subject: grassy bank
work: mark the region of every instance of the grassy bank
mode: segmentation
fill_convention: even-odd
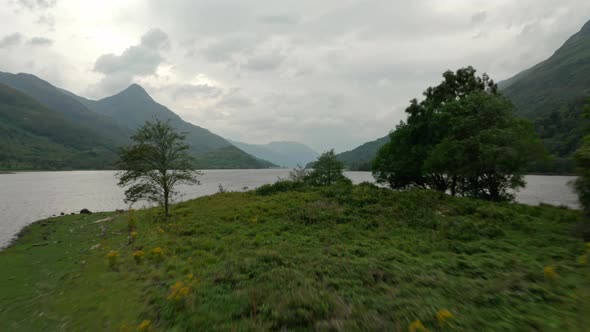
[[[453,198],[426,191],[395,192],[364,185],[277,193],[223,193],[175,205],[170,221],[163,222],[156,209],[131,213],[80,215],[48,219],[29,226],[15,244],[0,254],[0,331],[63,330],[203,330],[370,330],[407,331],[416,319],[431,331],[586,331],[590,323],[590,267],[582,261],[588,246],[573,231],[582,218],[579,212],[546,206],[538,207],[490,203],[467,199]]]

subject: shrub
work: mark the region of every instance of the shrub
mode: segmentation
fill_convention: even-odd
[[[258,195],[262,196],[266,196],[278,193],[301,189],[305,186],[303,182],[294,182],[292,181],[282,180],[276,182],[272,184],[266,184],[256,189],[255,192]]]

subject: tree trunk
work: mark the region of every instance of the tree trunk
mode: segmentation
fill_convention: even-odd
[[[164,203],[165,217],[167,218],[169,215],[169,194],[168,190],[165,190],[164,193]]]

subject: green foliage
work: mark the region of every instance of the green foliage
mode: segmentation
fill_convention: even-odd
[[[303,188],[306,185],[302,182],[298,182],[287,180],[282,180],[276,182],[272,184],[266,184],[261,186],[255,190],[256,194],[263,196],[271,195],[273,194],[295,190]]]
[[[305,181],[311,185],[320,186],[326,186],[334,184],[338,182],[350,182],[350,180],[343,175],[344,164],[336,158],[334,151],[333,149],[320,155],[314,165],[314,169],[307,176]]]
[[[485,74],[481,77],[476,77],[474,68],[468,67],[454,72],[443,73],[444,81],[437,86],[428,88],[424,94],[426,98],[420,102],[414,99],[406,110],[409,116],[406,123],[401,122],[390,136],[390,141],[381,148],[373,166],[373,173],[378,182],[386,183],[393,188],[421,187],[440,191],[492,200],[512,199],[510,190],[524,186],[523,173],[532,161],[540,158],[543,154],[543,149],[531,126],[527,121],[513,118],[511,103],[497,94],[497,86]]]
[[[584,217],[581,212],[546,206],[535,207],[452,197],[435,192],[418,190],[394,191],[369,184],[350,186],[337,184],[325,187],[310,187],[263,196],[249,192],[218,194],[174,205],[167,223],[156,221],[157,209],[137,210],[137,239],[129,245],[126,214],[116,215],[111,222],[94,223],[107,215],[69,216],[42,221],[27,228],[13,246],[0,253],[0,330],[58,330],[66,326],[72,330],[117,330],[126,325],[133,329],[145,320],[151,321],[153,329],[166,331],[369,330],[388,331],[407,330],[411,322],[419,319],[428,330],[439,331],[437,313],[444,309],[454,316],[450,330],[469,331],[515,331],[530,330],[583,331],[590,323],[590,266],[579,265],[579,257],[587,252],[586,244],[571,230]],[[109,270],[105,256],[112,250],[118,251],[117,271]],[[549,282],[545,278],[545,266],[551,266],[557,276]],[[134,253],[145,252],[143,264],[136,264]],[[159,259],[152,259],[154,248],[161,248]]]
[[[156,120],[152,122],[146,122],[132,137],[135,145],[122,149],[118,163],[122,172],[118,174],[119,180],[118,186],[126,187],[124,201],[134,203],[140,200],[145,200],[158,203],[164,207],[165,216],[168,217],[170,199],[176,195],[175,186],[182,184],[198,184],[197,176],[201,174],[194,169],[194,162],[188,153],[189,147],[184,141],[185,137],[175,132],[168,122],[163,122]]]

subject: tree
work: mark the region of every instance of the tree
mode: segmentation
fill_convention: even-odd
[[[140,200],[145,200],[157,203],[164,207],[165,217],[169,216],[169,205],[171,200],[177,193],[174,189],[176,185],[183,184],[193,185],[199,183],[197,177],[200,173],[194,169],[194,164],[189,152],[189,146],[184,142],[185,136],[176,132],[169,123],[156,120],[152,122],[147,122],[131,137],[135,144],[121,150],[118,165],[122,171],[118,173],[119,186],[128,187],[125,192],[125,203],[134,203]]]
[[[401,122],[390,135],[390,141],[380,149],[373,164],[373,173],[377,182],[389,184],[393,188],[404,189],[402,188],[416,187],[433,189],[441,191],[453,190],[454,178],[450,175],[438,172],[423,172],[424,164],[434,146],[440,142],[444,136],[447,128],[436,120],[435,116],[440,113],[443,107],[448,103],[462,99],[474,92],[483,92],[497,96],[497,85],[485,74],[481,77],[475,76],[476,70],[470,67],[460,69],[455,72],[448,71],[443,74],[443,81],[437,86],[427,88],[423,94],[426,98],[420,102],[415,99],[411,100],[409,106],[405,109],[408,116],[406,122]]]
[[[500,96],[479,92],[475,92],[465,98],[448,103],[442,108],[440,113],[435,116],[435,120],[446,128],[445,136],[432,150],[424,164],[424,172],[444,174],[451,179],[450,188],[451,193],[497,201],[513,199],[513,190],[525,186],[524,173],[530,163],[544,156],[544,149],[530,122],[522,119],[516,119],[512,114],[512,104],[506,99]]]
[[[322,186],[326,186],[340,182],[346,182],[351,181],[343,175],[344,164],[339,160],[337,159],[333,149],[320,155],[314,165],[314,169],[309,174],[307,178],[307,182],[313,185]]]
[[[399,124],[394,132],[390,133],[390,141],[381,148],[374,162],[373,171],[376,180],[381,183],[386,183],[393,188],[421,187],[459,195],[477,197],[492,200],[512,199],[511,190],[524,186],[523,173],[531,161],[542,155],[544,150],[529,121],[517,119],[513,116],[511,103],[497,93],[497,87],[487,75],[476,77],[474,68],[468,67],[455,72],[446,72],[442,83],[435,87],[428,88],[424,94],[426,98],[421,103],[413,99],[406,111],[409,115],[407,121]]]

